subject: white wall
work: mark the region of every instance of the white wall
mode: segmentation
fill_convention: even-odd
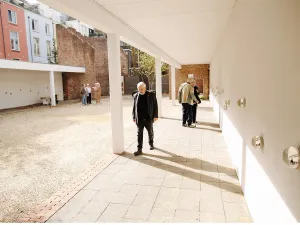
[[[224,89],[224,94],[212,99],[215,109],[223,108],[224,100],[231,99],[231,104],[227,111],[220,111],[224,135],[238,173],[250,211],[255,222],[291,222],[300,221],[300,170],[294,170],[287,167],[282,160],[282,151],[290,145],[300,145],[300,87],[300,0],[239,0],[232,14],[227,27],[211,62],[211,83],[213,87],[218,86]],[[251,138],[256,135],[264,135],[265,145],[264,151],[255,150],[251,144]],[[246,97],[246,108],[239,108],[236,103],[238,98]]]
[[[30,62],[48,63],[47,48],[47,46],[46,41],[50,41],[52,49],[53,49],[53,42],[54,34],[53,25],[51,20],[45,17],[39,15],[27,10],[25,10],[26,26],[27,38],[27,42],[29,58]],[[38,56],[34,55],[33,39],[34,37],[40,39],[40,56]],[[32,21],[33,19],[38,21],[39,28],[38,32],[32,30]],[[50,28],[50,35],[46,34],[45,28],[45,24],[49,24]]]
[[[66,18],[66,16],[60,12],[40,2],[38,2],[39,9],[41,14],[46,17],[56,22],[57,23],[61,23],[65,22]]]
[[[89,29],[94,29],[89,25],[84,23],[79,21],[80,20],[74,20],[70,21],[66,21],[66,25],[71,27],[75,29],[76,29],[76,31],[80,33],[84,36],[89,36]],[[86,29],[87,30],[83,30],[82,27],[83,25]]]
[[[14,70],[0,69],[0,109],[12,108],[17,107],[35,104],[38,103],[42,103],[41,97],[50,97],[50,89],[49,72],[32,71],[18,70]],[[58,100],[63,100],[63,84],[62,77],[61,73],[55,72],[55,84],[56,94],[58,94]]]

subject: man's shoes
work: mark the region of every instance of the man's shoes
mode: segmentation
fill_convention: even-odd
[[[192,125],[188,125],[189,128],[195,128],[197,126],[190,124]]]
[[[187,124],[182,124],[183,127],[187,127]]]
[[[137,150],[139,151],[134,152],[134,155],[137,156],[142,154],[142,150]]]
[[[150,150],[154,150],[155,149],[154,145],[150,145]]]

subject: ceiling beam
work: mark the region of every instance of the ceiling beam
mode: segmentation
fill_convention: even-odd
[[[57,10],[75,18],[81,21],[90,25],[95,28],[107,33],[115,33],[119,35],[121,40],[149,54],[153,56],[157,56],[161,57],[163,61],[171,65],[173,65],[177,68],[181,68],[181,64],[176,61],[169,56],[163,51],[156,46],[124,22],[102,6],[95,0],[82,0],[78,1],[70,0],[42,0],[40,1]],[[162,33],[157,35],[163,35]]]

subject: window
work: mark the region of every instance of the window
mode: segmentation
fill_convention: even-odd
[[[82,35],[84,36],[88,36],[88,28],[82,25],[81,24]]]
[[[32,30],[38,32],[39,31],[38,22],[37,20],[32,20]]]
[[[39,56],[40,56],[40,49],[39,42],[39,38],[33,38],[34,51],[34,55]]]
[[[47,49],[47,56],[50,57],[51,57],[52,54],[51,41],[46,41]]]
[[[15,51],[19,51],[20,50],[19,45],[19,39],[18,32],[12,32],[11,30],[10,34],[11,48],[11,49]]]
[[[45,31],[47,35],[50,35],[50,25],[49,24],[45,24]]]
[[[13,10],[8,10],[8,20],[10,23],[17,24],[17,16],[16,12],[12,11]]]

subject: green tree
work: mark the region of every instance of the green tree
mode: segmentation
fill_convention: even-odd
[[[149,81],[149,89],[152,90],[153,90],[153,85],[155,81],[155,58],[152,56],[144,52],[139,51],[139,68],[137,68],[140,75],[145,76],[147,76]],[[164,63],[162,63],[161,70],[162,74],[164,75],[168,73],[169,68],[168,64]]]
[[[50,57],[48,57],[48,63],[51,64],[58,64],[58,53],[56,44],[56,40],[54,38],[53,41],[52,53]]]

